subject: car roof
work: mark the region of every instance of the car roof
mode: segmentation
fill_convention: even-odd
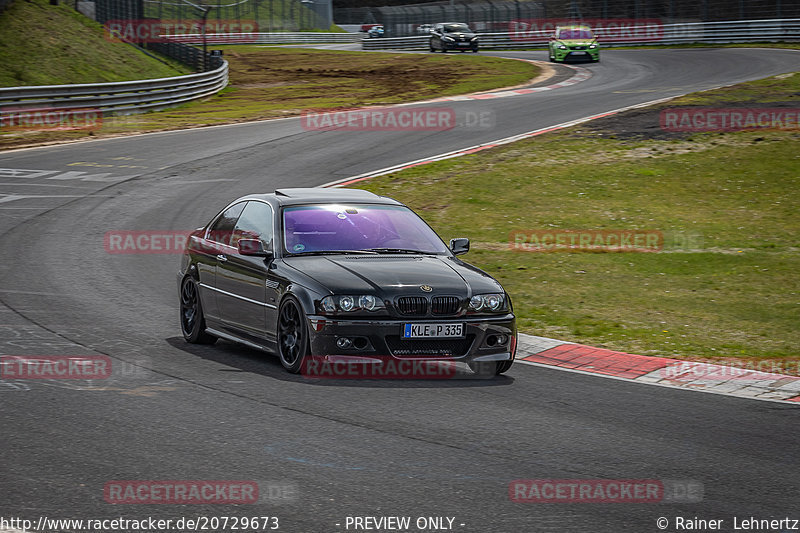
[[[273,193],[249,195],[236,200],[236,202],[250,199],[257,200],[264,200],[281,206],[288,205],[296,205],[314,203],[341,202],[361,202],[392,205],[402,205],[401,203],[393,199],[360,189],[338,188],[283,188],[277,190]]]
[[[591,31],[591,28],[587,25],[573,24],[575,25],[560,25],[556,27],[556,30],[566,29],[581,30],[587,30]]]

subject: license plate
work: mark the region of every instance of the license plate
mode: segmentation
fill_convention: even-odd
[[[468,46],[471,44],[468,42],[458,42],[459,46]]]
[[[573,51],[572,54],[575,55],[585,55],[588,53],[584,51]]]
[[[464,323],[436,323],[432,324],[416,323],[408,323],[403,325],[403,333],[402,337],[406,339],[421,338],[464,338]]]

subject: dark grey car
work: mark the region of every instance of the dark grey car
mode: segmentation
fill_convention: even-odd
[[[494,375],[507,371],[515,357],[517,333],[510,300],[500,284],[489,275],[455,257],[469,251],[469,239],[452,239],[449,248],[417,214],[393,199],[354,189],[282,189],[273,193],[246,196],[233,201],[206,225],[190,234],[178,274],[181,327],[185,339],[191,343],[214,343],[219,337],[278,354],[288,372],[302,372],[304,363],[310,356],[366,362],[384,360],[465,362],[477,373]]]
[[[431,52],[435,52],[439,50],[445,53],[451,50],[467,51],[478,52],[479,47],[477,34],[464,23],[449,22],[435,24],[431,31],[431,35],[429,43]]]

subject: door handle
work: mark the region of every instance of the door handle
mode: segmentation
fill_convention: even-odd
[[[221,262],[226,262],[227,260],[227,256],[223,254],[219,254],[215,257]]]

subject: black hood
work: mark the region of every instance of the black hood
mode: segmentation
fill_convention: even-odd
[[[285,257],[285,263],[312,278],[320,285],[319,289],[336,294],[353,294],[366,293],[379,294],[386,298],[402,295],[427,295],[420,287],[425,284],[434,289],[429,293],[465,297],[478,293],[502,292],[501,285],[487,274],[474,267],[449,256],[413,255],[363,255],[341,256]]]

